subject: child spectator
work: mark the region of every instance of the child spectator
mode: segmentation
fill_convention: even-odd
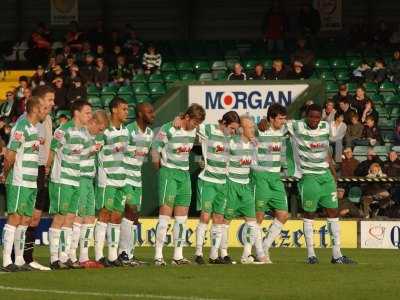
[[[264,68],[262,64],[258,63],[257,63],[254,68],[254,71],[250,74],[249,79],[252,80],[266,80],[266,77],[264,72]]]
[[[123,55],[119,55],[117,59],[117,65],[111,70],[110,74],[114,83],[118,85],[129,84],[130,81],[132,76],[131,70],[129,68],[126,63],[125,57]]]
[[[247,78],[246,74],[243,71],[243,69],[240,63],[235,63],[234,66],[233,71],[228,75],[227,80],[231,80],[229,81],[236,80],[246,80]]]
[[[351,124],[347,126],[347,131],[345,137],[345,143],[346,147],[352,147],[353,145],[353,141],[360,139],[361,139],[364,127],[359,121],[359,117],[357,113],[353,112],[351,119]]]
[[[108,66],[105,65],[104,60],[104,59],[100,57],[96,59],[96,66],[94,70],[94,81],[95,85],[99,88],[101,88],[107,84],[109,80],[109,71]]]
[[[161,66],[162,60],[161,54],[157,52],[155,46],[150,44],[148,47],[147,51],[143,56],[143,67],[145,74],[151,74],[158,71],[159,70]]]

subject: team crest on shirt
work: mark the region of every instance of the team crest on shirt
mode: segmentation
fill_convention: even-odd
[[[23,137],[23,132],[19,131],[15,131],[13,137],[13,139],[17,141],[21,141]]]

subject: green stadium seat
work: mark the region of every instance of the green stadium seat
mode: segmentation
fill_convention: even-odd
[[[354,186],[350,188],[348,194],[348,199],[353,203],[359,203],[362,195],[362,191],[360,187],[358,186]]]
[[[400,117],[400,106],[394,106],[390,111],[390,118],[392,119],[396,119]]]
[[[396,87],[394,83],[386,81],[380,84],[379,89],[380,93],[389,93],[387,92],[395,93],[396,91]]]
[[[201,73],[198,78],[199,81],[211,81],[213,80],[212,73]]]
[[[346,71],[339,71],[335,73],[336,78],[339,83],[343,83],[347,82],[350,78],[349,73]]]
[[[337,93],[338,89],[339,88],[337,83],[335,82],[326,82],[325,85],[325,91],[328,93]]]
[[[265,70],[268,70],[272,68],[273,60],[271,59],[264,59],[262,62],[263,65]]]
[[[358,84],[356,83],[349,83],[347,84],[348,90],[350,93],[354,93],[356,90],[358,86]]]
[[[92,85],[87,86],[86,91],[88,95],[93,95],[97,96],[101,94],[100,93],[101,91],[96,87],[98,86],[96,86],[92,84]]]
[[[369,96],[369,97],[375,104],[380,103],[382,103],[382,99],[383,99],[382,95],[375,93]]]
[[[151,101],[150,97],[147,95],[138,95],[136,98],[136,102],[139,103],[143,103],[147,102],[150,103]]]
[[[132,83],[146,83],[147,81],[147,79],[145,75],[143,74],[135,74],[132,79]]]
[[[174,72],[169,72],[167,73],[163,73],[164,81],[168,83],[168,82],[172,82],[179,81],[179,78],[178,73]]]
[[[100,97],[98,96],[92,95],[88,95],[87,100],[94,108],[101,108],[103,107],[103,103]]]
[[[218,81],[222,81],[227,80],[227,75],[225,71],[220,71],[216,72],[213,72],[213,79]]]
[[[383,97],[383,103],[386,105],[396,106],[400,106],[400,95],[390,94],[384,94]]]
[[[348,67],[353,71],[355,69],[361,64],[362,60],[361,58],[352,58],[347,60],[348,64]]]
[[[121,86],[118,91],[118,95],[133,95],[133,91],[131,87],[132,86]]]
[[[107,85],[102,88],[101,94],[104,95],[116,95],[118,91],[118,87],[117,86]]]
[[[164,81],[163,76],[160,74],[158,74],[154,73],[149,76],[148,81],[150,83],[163,83]]]
[[[149,90],[151,95],[162,95],[166,93],[166,91],[165,86],[161,83],[150,83],[149,86]]]
[[[161,71],[164,72],[175,72],[176,70],[175,64],[172,62],[164,62],[161,66]]]
[[[129,106],[134,106],[136,103],[136,99],[134,95],[133,95],[123,94],[125,95],[120,95],[118,96],[127,101]]]
[[[103,104],[103,107],[108,108],[109,104],[114,98],[114,96],[109,94],[105,94],[107,95],[101,95],[101,100]]]
[[[315,65],[317,69],[330,69],[330,65],[328,60],[324,59],[317,59]]]
[[[227,59],[226,61],[226,65],[228,69],[229,70],[233,70],[234,66],[236,63],[240,63],[241,62],[237,59]]]
[[[193,71],[193,67],[191,62],[185,61],[180,61],[182,62],[178,62],[176,66],[177,70],[177,71],[184,72],[191,72]]]
[[[194,74],[190,72],[185,72],[180,74],[180,79],[183,81],[193,81],[197,79],[195,74]]]
[[[209,62],[205,61],[195,61],[193,64],[193,69],[197,72],[201,73],[202,72],[208,72],[210,70],[210,66]]]
[[[257,63],[257,61],[255,60],[245,60],[243,63],[243,68],[247,71],[253,71],[255,66]]]
[[[380,118],[378,123],[378,127],[382,130],[388,130],[393,131],[395,125],[395,121],[394,119],[390,119],[386,117],[381,117],[381,113],[380,115]]]
[[[379,105],[375,105],[375,108],[381,118],[387,118],[388,117],[388,113],[386,108],[383,106]],[[381,119],[379,121],[379,126],[381,122]]]
[[[176,82],[166,82],[166,84],[165,85],[167,90],[168,90],[175,87],[176,86]]]
[[[337,58],[330,60],[330,67],[333,69],[347,69],[347,64],[345,59]]]
[[[376,83],[368,82],[370,83],[366,83],[365,82],[364,87],[367,93],[368,92],[377,92],[378,90],[378,85]]]
[[[336,79],[336,78],[333,72],[329,71],[322,71],[318,73],[319,78],[324,80],[327,81],[335,81]]]
[[[213,71],[222,70],[227,70],[227,67],[225,61],[214,61],[212,64],[211,68]]]
[[[139,84],[133,84],[133,90],[136,96],[137,95],[149,95],[150,92],[149,91],[147,84],[143,84],[137,83]]]

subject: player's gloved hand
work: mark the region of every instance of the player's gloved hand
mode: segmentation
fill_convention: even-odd
[[[267,131],[270,127],[270,126],[269,122],[265,119],[262,119],[258,124],[258,129],[263,132]]]

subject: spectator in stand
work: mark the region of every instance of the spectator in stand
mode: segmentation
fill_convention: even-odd
[[[87,55],[88,54],[92,54],[92,49],[91,45],[88,41],[84,41],[82,44],[82,51],[78,52],[76,55],[76,60],[80,63],[84,63],[85,59]]]
[[[352,72],[352,81],[354,81],[358,83],[360,85],[367,81],[371,81],[373,77],[372,70],[367,61],[362,61],[360,65]]]
[[[381,49],[386,47],[389,45],[389,41],[392,34],[387,25],[383,20],[381,20],[378,25],[378,28],[373,35],[373,39],[374,45],[376,49]]]
[[[334,107],[334,103],[332,99],[333,98],[328,98],[327,103],[326,101],[325,107],[322,112],[322,120],[327,122],[330,123],[334,122],[335,118],[336,111]]]
[[[295,60],[292,64],[291,70],[288,73],[288,79],[297,80],[303,80],[308,78],[308,75],[304,72],[303,68],[303,64],[299,60]]]
[[[348,147],[344,149],[343,153],[343,157],[341,166],[340,171],[342,177],[350,177],[355,176],[355,171],[360,163],[359,162],[358,160],[353,157],[353,153],[351,148],[349,147]]]
[[[375,60],[375,65],[373,69],[372,70],[372,82],[379,84],[386,80],[387,75],[387,71],[385,67],[385,63],[383,59],[378,58],[378,59]]]
[[[72,84],[69,88],[67,94],[67,102],[69,105],[75,101],[80,100],[86,100],[87,95],[85,86],[82,83],[81,79],[79,78],[74,78],[72,82]]]
[[[109,55],[107,59],[108,59],[108,65],[110,68],[114,68],[117,64],[117,57],[121,55],[122,55],[122,50],[120,45],[114,45],[114,46],[111,53]]]
[[[346,125],[343,121],[344,119],[343,114],[340,114],[336,113],[335,115],[334,122],[330,122],[330,131],[329,138],[330,144],[334,151],[333,150],[335,161],[335,162],[340,163],[342,160],[343,143],[343,139],[345,135],[347,130],[347,126]]]
[[[400,160],[398,156],[397,152],[392,150],[388,154],[388,160],[384,163],[383,170],[385,174],[389,177],[400,177]],[[400,202],[400,184],[396,184],[391,187],[390,192],[395,202],[398,203]]]
[[[353,112],[351,119],[351,124],[347,126],[347,131],[345,137],[345,143],[346,147],[352,147],[353,145],[353,141],[356,140],[361,139],[364,128],[364,126],[359,121],[359,117],[357,113]]]
[[[69,69],[69,74],[67,74],[65,81],[65,87],[68,88],[73,85],[72,84],[73,80],[77,78],[80,78],[80,74],[79,67],[76,65],[72,65]]]
[[[30,84],[32,88],[33,89],[38,86],[42,86],[47,84],[47,80],[46,76],[45,71],[42,65],[38,65],[36,70],[33,76],[31,77]]]
[[[388,74],[392,82],[393,82],[396,84],[400,84],[400,50],[395,50],[394,53],[392,62],[389,64],[388,71],[389,74]]]
[[[81,66],[80,71],[80,75],[82,80],[86,85],[89,84],[93,83],[94,77],[94,71],[95,67],[94,62],[94,55],[91,53],[87,53],[85,57],[85,63]]]
[[[60,114],[58,118],[57,122],[59,125],[60,126],[61,126],[67,123],[69,120],[68,116],[64,114]]]
[[[356,218],[361,218],[362,216],[361,212],[360,211],[357,206],[346,197],[345,196],[345,189],[340,187],[338,188],[337,189],[337,194],[339,215],[342,219],[343,217]]]
[[[354,113],[357,113],[357,111],[353,108],[350,106],[350,102],[346,99],[341,99],[339,102],[339,107],[338,112],[344,115],[344,122],[348,125],[352,124],[352,117]]]
[[[66,64],[66,60],[72,55],[73,56],[71,49],[68,45],[64,45],[64,46],[62,49],[62,51],[58,51],[61,49],[57,49],[56,52],[56,62],[61,65],[63,66]]]
[[[394,131],[394,143],[395,145],[400,146],[400,120],[399,118],[396,122],[395,128]]]
[[[25,90],[30,88],[29,85],[29,81],[27,76],[20,76],[19,79],[19,85],[15,90],[15,95],[17,99],[24,97],[24,92]]]
[[[303,71],[309,76],[313,73],[315,66],[315,54],[309,49],[307,49],[306,45],[307,45],[306,41],[304,38],[300,38],[297,42],[297,49],[292,56],[292,63],[297,60],[299,60],[303,65]]]
[[[48,74],[47,72],[47,82],[53,82],[53,81],[56,77],[60,77],[64,79],[65,77],[64,71],[60,65],[56,64],[53,68]]]
[[[129,49],[130,52],[128,56],[128,63],[131,67],[132,65],[132,70],[134,74],[138,74],[143,73],[142,59],[143,55],[141,53],[141,47],[139,44],[135,43],[136,44],[132,44],[132,45]]]
[[[2,122],[9,123],[14,122],[16,119],[16,102],[14,92],[10,91],[7,91],[6,96],[6,100],[0,104],[0,119]]]
[[[56,57],[54,55],[50,55],[45,71],[46,76],[48,79],[48,75],[51,71],[52,73],[53,68],[57,65],[56,61]]]
[[[98,44],[96,48],[96,52],[95,54],[96,58],[101,58],[105,59],[105,49],[103,45],[99,44],[99,46]]]
[[[161,67],[162,59],[161,54],[157,52],[155,46],[151,44],[148,47],[147,51],[143,56],[143,67],[145,74],[151,74],[159,71],[160,67]]]
[[[73,52],[77,52],[81,51],[83,46],[82,42],[84,37],[84,33],[79,29],[79,23],[75,21],[71,21],[70,24],[70,29],[68,33],[67,33],[65,37],[66,43],[73,51]]]
[[[347,84],[340,84],[339,87],[339,89],[337,94],[333,96],[333,100],[335,105],[335,108],[339,108],[339,104],[340,100],[344,99],[348,100],[349,103],[351,103],[352,99],[352,97],[349,92]]]
[[[384,209],[391,204],[390,194],[385,185],[381,183],[369,183],[363,186],[363,196],[361,200],[361,204],[364,216],[366,218],[374,217],[378,215],[380,209]],[[372,163],[369,168],[368,172],[367,177],[372,178],[378,178],[387,177],[387,175],[383,173],[380,164],[376,163]]]
[[[366,120],[361,138],[362,139],[357,139],[353,140],[353,145],[373,146],[382,145],[383,141],[380,132],[375,123],[374,117],[372,116],[367,116]]]
[[[240,63],[235,63],[233,68],[232,72],[228,75],[227,80],[247,80],[247,76],[243,71],[243,69]]]
[[[354,172],[355,176],[363,177],[367,176],[371,165],[374,163],[376,163],[380,165],[382,168],[383,164],[383,163],[381,159],[376,155],[375,151],[371,148],[369,148],[367,154],[367,159],[361,162],[360,163]]]
[[[17,99],[16,106],[16,114],[18,117],[23,114],[25,113],[26,106],[27,100],[28,102],[30,98],[31,100],[32,95],[31,90],[30,88],[25,88],[24,90],[23,97]]]
[[[366,102],[366,104],[361,118],[361,122],[364,123],[366,122],[366,118],[371,115],[374,119],[376,124],[378,124],[379,118],[379,114],[376,110],[374,104],[372,100],[368,99]]]
[[[366,93],[364,87],[360,86],[356,88],[356,93],[351,104],[352,107],[356,109],[357,113],[359,114],[360,120],[361,120],[366,104],[369,99],[366,95]]]
[[[273,1],[271,9],[265,14],[263,22],[263,32],[264,40],[267,44],[268,52],[272,52],[276,50],[278,52],[282,52],[284,49],[284,41],[286,25],[286,18],[284,14],[281,9],[279,1]]]
[[[55,109],[56,111],[60,110],[64,110],[68,109],[67,100],[67,90],[64,86],[64,81],[62,77],[56,77],[53,81],[53,86],[55,93],[55,101],[54,99],[55,105]]]
[[[27,59],[31,64],[35,66],[37,65],[46,63],[49,54],[51,50],[51,34],[46,25],[47,24],[40,22],[42,23],[38,23],[36,30],[32,34],[29,41],[29,48],[26,52],[25,55]]]
[[[104,86],[109,82],[109,71],[108,66],[105,65],[104,60],[104,59],[100,57],[96,59],[96,66],[94,70],[94,82],[96,86],[100,89]]]
[[[132,79],[132,75],[131,71],[126,63],[125,56],[121,55],[117,57],[117,65],[111,70],[110,75],[112,78],[114,84],[118,85],[129,84],[130,80]]]
[[[280,59],[274,59],[273,62],[271,71],[267,72],[267,80],[283,80],[287,79],[287,74],[288,74],[287,70],[284,65],[283,61]]]
[[[254,68],[254,71],[250,74],[249,79],[252,80],[266,80],[266,77],[264,72],[264,68],[262,64],[258,63],[257,63]]]
[[[66,62],[64,67],[63,68],[66,74],[68,74],[70,72],[69,69],[76,64],[74,56],[71,54],[66,57]]]

